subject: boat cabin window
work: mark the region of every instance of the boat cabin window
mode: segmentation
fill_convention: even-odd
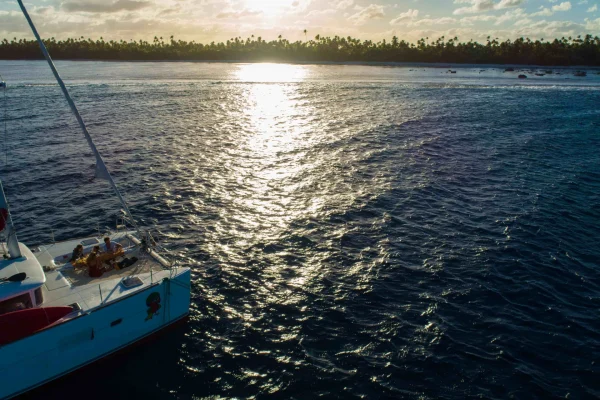
[[[38,305],[42,304],[43,300],[42,288],[40,287],[34,291],[36,305]]]
[[[24,309],[31,308],[32,306],[31,297],[29,293],[23,294],[4,301],[0,302],[0,315],[7,313]]]

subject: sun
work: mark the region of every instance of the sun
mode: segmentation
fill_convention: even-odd
[[[291,1],[287,0],[245,0],[247,8],[253,11],[257,11],[262,13],[266,15],[277,15],[283,13],[291,5]]]

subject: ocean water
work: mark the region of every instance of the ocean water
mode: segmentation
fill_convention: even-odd
[[[596,398],[600,396],[600,106],[600,74],[576,79],[569,70],[524,80],[495,67],[467,66],[450,75],[444,68],[331,65],[57,62],[59,68],[99,148],[139,221],[153,228],[173,259],[194,269],[190,322],[157,340],[45,387],[30,397],[199,399],[210,398],[353,399],[507,399]],[[94,159],[45,63],[0,61],[0,73],[7,82],[6,101],[0,91],[0,116],[7,114],[7,134],[0,125],[0,174],[11,205],[20,240],[33,245],[97,232],[115,224],[120,208],[104,181],[91,181]]]

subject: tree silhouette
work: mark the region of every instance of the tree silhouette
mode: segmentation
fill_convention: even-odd
[[[426,38],[411,43],[394,36],[389,41],[383,40],[378,42],[338,36],[326,37],[317,34],[313,40],[307,41],[307,30],[304,30],[306,40],[291,42],[279,35],[276,40],[266,41],[253,35],[245,39],[234,37],[223,43],[212,42],[207,44],[177,40],[172,35],[166,44],[162,37],[154,37],[152,42],[141,40],[116,40],[105,41],[102,37],[98,40],[79,38],[56,41],[54,37],[44,40],[55,59],[138,60],[218,60],[302,62],[311,61],[325,61],[344,62],[348,61],[401,62],[472,63],[558,65],[600,65],[600,37],[587,35],[569,39],[563,38],[548,41],[523,38],[501,42],[496,38],[488,37],[483,44],[474,41],[460,42],[457,36],[447,40],[444,36],[434,40]],[[13,38],[0,40],[0,59],[39,59],[44,58],[35,40]]]

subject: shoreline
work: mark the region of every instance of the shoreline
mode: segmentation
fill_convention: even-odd
[[[100,59],[77,59],[54,59],[55,62],[69,61],[70,62],[82,62],[147,63],[199,63],[214,64],[218,63],[225,64],[279,64],[302,65],[320,65],[343,66],[362,66],[385,67],[408,67],[431,68],[476,68],[480,67],[491,68],[505,68],[532,69],[559,69],[572,70],[583,69],[600,71],[600,66],[594,65],[552,65],[520,64],[502,64],[448,63],[408,62],[390,62],[368,61],[343,61],[339,62],[333,61],[272,61],[266,60],[260,61],[238,60],[168,60],[164,59],[150,60]],[[5,61],[29,61],[44,62],[43,59],[0,59],[0,62]]]

